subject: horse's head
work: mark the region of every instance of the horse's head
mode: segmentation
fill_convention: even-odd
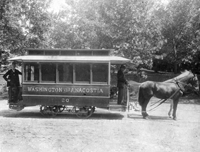
[[[185,78],[186,82],[184,82],[188,85],[185,86],[185,88],[187,91],[188,92],[199,94],[199,83],[197,75],[192,73],[191,71],[188,76]]]
[[[199,82],[196,74],[193,74],[193,73],[189,71],[185,71],[185,72],[173,79],[173,81],[174,79],[180,88],[184,93],[185,94],[196,93],[196,95],[199,91]]]

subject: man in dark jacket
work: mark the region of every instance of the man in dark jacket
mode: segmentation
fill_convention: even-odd
[[[124,72],[126,68],[124,65],[121,65],[119,70],[117,74],[117,80],[118,94],[118,104],[122,104],[123,99],[124,95],[124,89],[125,85],[129,84],[128,83],[125,78],[124,73]]]
[[[20,83],[19,79],[19,75],[23,75],[22,74],[19,70],[15,69],[16,68],[16,64],[14,61],[12,64],[12,69],[8,70],[3,76],[3,77],[7,82],[7,86],[9,90],[8,89],[9,97],[9,102],[17,102],[18,98],[19,90]]]

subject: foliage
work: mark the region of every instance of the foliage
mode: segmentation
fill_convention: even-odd
[[[45,43],[43,43],[45,40],[45,32],[48,31],[48,27],[50,26],[50,21],[48,15],[48,13],[44,8],[48,6],[48,4],[46,4],[41,0],[36,0],[38,1],[32,0],[2,0],[0,4],[1,8],[0,7],[1,12],[0,21],[0,50],[16,54],[24,54],[24,48],[29,47],[36,47],[45,46]]]
[[[162,28],[162,34],[166,40],[166,43],[165,43],[160,51],[166,54],[166,57],[168,61],[168,64],[173,63],[174,65],[174,70],[175,74],[178,70],[177,68],[187,63],[191,64],[191,63],[196,55],[198,49],[199,29],[200,28],[195,25],[199,22],[199,11],[200,3],[196,0],[191,1],[189,0],[172,0],[166,8],[160,8],[157,13],[159,18],[161,18]],[[187,67],[183,67],[181,68],[185,68]]]
[[[199,71],[200,49],[200,0],[170,0],[168,5],[161,4],[159,0],[97,0],[67,0],[63,10],[58,13],[48,11],[51,0],[0,0],[0,49],[4,51],[9,51],[17,55],[24,54],[24,48],[29,47],[36,48],[40,47],[57,48],[70,48],[74,49],[89,48],[99,48],[97,49],[107,48],[116,50],[113,54],[129,58],[132,62],[128,65],[133,69],[144,67],[150,69],[153,67],[156,71],[164,70],[177,72],[182,68],[187,68],[195,71]]]
[[[68,2],[69,7],[65,10],[56,15],[56,20],[54,20],[54,29],[51,34],[51,43],[54,47],[75,48],[108,48],[116,50],[115,54],[126,57],[131,59],[133,64],[137,66],[142,63],[146,64],[150,69],[152,53],[160,49],[163,43],[163,39],[158,25],[151,12],[153,10],[149,9],[155,4],[153,2],[147,1],[128,0],[124,1],[120,0],[99,0],[95,1],[91,0],[84,1],[86,0],[76,0]]]

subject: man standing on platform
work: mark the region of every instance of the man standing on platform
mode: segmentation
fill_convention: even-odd
[[[128,85],[128,83],[126,79],[125,80],[124,72],[126,68],[125,65],[121,65],[119,70],[117,74],[117,80],[118,94],[118,104],[122,104],[123,103],[124,93],[124,89],[125,85]]]
[[[15,69],[16,68],[16,64],[14,61],[12,64],[12,68],[6,72],[3,76],[3,77],[7,82],[8,91],[9,97],[9,103],[12,102],[17,102],[18,98],[19,90],[20,90],[19,86],[20,87],[19,75],[23,75],[22,74],[19,70]]]

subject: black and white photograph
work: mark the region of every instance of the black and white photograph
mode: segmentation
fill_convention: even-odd
[[[0,152],[127,152],[200,152],[200,147],[200,46],[200,0],[194,0],[0,0]]]

